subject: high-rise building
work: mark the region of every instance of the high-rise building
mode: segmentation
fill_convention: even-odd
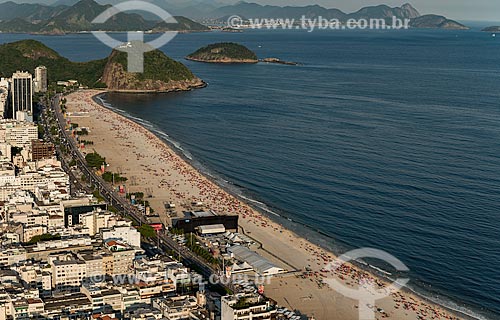
[[[2,118],[6,116],[6,111],[8,108],[7,102],[9,90],[9,83],[8,79],[2,78],[0,78],[0,115]]]
[[[31,160],[36,161],[38,161],[44,159],[49,159],[53,157],[54,156],[55,148],[53,144],[49,142],[45,142],[38,140],[32,140],[31,143]]]
[[[47,68],[44,66],[38,66],[35,70],[35,83],[34,81],[35,92],[47,92],[48,85],[47,74]]]
[[[20,111],[26,112],[32,115],[33,109],[32,100],[33,90],[32,75],[27,72],[19,72],[14,73],[12,77],[11,88],[12,110],[12,118],[17,119],[17,112]]]

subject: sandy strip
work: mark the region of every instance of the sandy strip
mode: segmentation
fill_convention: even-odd
[[[358,319],[358,302],[344,297],[327,286],[322,284],[324,278],[333,277],[352,287],[357,287],[360,277],[368,278],[375,286],[382,288],[385,284],[367,273],[346,265],[334,272],[320,272],[324,267],[335,258],[333,254],[324,250],[277,224],[226,192],[202,175],[167,146],[163,141],[141,126],[101,106],[93,101],[91,97],[102,92],[93,90],[87,90],[70,94],[67,98],[68,112],[88,112],[88,117],[68,118],[73,122],[89,129],[89,135],[82,138],[94,142],[81,152],[86,153],[95,150],[104,157],[110,165],[107,171],[118,172],[129,179],[125,185],[127,192],[141,191],[152,195],[150,202],[153,209],[162,216],[163,221],[167,221],[163,202],[174,202],[179,211],[193,201],[201,201],[217,212],[236,213],[240,215],[240,225],[246,233],[263,244],[263,248],[272,254],[261,252],[265,256],[275,260],[289,270],[297,267],[302,272],[307,265],[313,270],[312,275],[304,278],[297,273],[284,275],[274,278],[266,288],[267,295],[289,309],[297,309],[320,320],[353,320]],[[398,292],[378,301],[373,308],[378,319],[460,319],[441,308],[425,302],[420,298],[412,294]],[[272,256],[285,260],[288,266]]]

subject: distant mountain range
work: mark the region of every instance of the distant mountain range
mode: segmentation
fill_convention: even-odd
[[[352,18],[356,19],[367,18],[390,18],[394,16],[402,19],[407,18],[412,19],[420,16],[419,12],[409,4],[394,8],[384,5],[365,7],[353,13],[348,14],[338,9],[328,9],[318,5],[312,5],[300,7],[290,6],[283,7],[244,2],[236,3],[238,4],[221,7],[209,13],[209,18],[216,18],[231,15],[241,15],[247,18],[291,18],[298,19],[303,16],[309,18],[322,17],[326,19],[338,19],[342,21]]]
[[[100,4],[93,0],[57,0],[50,6],[33,3],[18,4],[11,1],[0,4],[0,31],[7,32],[34,32],[55,34],[62,33],[99,30],[106,31],[152,30],[156,32],[169,31],[205,31],[210,29],[190,19],[206,21],[225,23],[228,16],[237,15],[247,19],[258,18],[282,18],[299,19],[303,16],[310,19],[321,17],[327,19],[337,19],[344,22],[350,19],[390,19],[394,17],[411,20],[410,26],[417,28],[434,28],[463,30],[469,28],[457,22],[438,15],[421,15],[411,4],[405,4],[400,7],[391,7],[384,5],[365,7],[353,13],[346,13],[338,9],[328,9],[318,5],[302,6],[287,6],[283,7],[245,2],[239,2],[235,4],[225,5],[213,0],[150,0],[176,17],[177,24],[158,22],[158,17],[148,13],[122,13],[118,14],[104,24],[98,25],[90,23],[94,18],[114,3],[119,3],[121,0],[98,0]]]
[[[11,1],[0,3],[0,20],[4,21],[18,18],[29,21],[37,21],[50,19],[63,11],[69,7],[65,6],[48,6],[40,4],[32,4],[26,3],[18,4]]]
[[[390,7],[386,5],[382,5],[365,7],[353,13],[346,13],[336,8],[328,9],[318,5],[313,5],[301,7],[287,6],[283,7],[244,2],[240,2],[233,5],[223,6],[205,14],[205,18],[219,19],[222,23],[224,18],[234,15],[238,15],[247,19],[260,18],[282,18],[299,19],[303,16],[309,19],[321,17],[327,19],[337,19],[344,22],[350,19],[385,19],[389,20],[393,17],[411,20],[410,26],[417,28],[467,29],[467,27],[454,20],[447,19],[446,17],[435,15],[422,15],[410,4],[405,4],[400,7]]]
[[[174,17],[177,22],[168,23],[149,20],[136,13],[119,13],[103,24],[93,24],[92,21],[101,13],[112,5],[101,5],[93,0],[82,0],[71,6],[62,5],[52,6],[46,6],[38,4],[17,4],[13,2],[8,2],[0,4],[0,31],[5,32],[20,32],[55,34],[90,31],[152,31],[156,32],[173,31],[205,31],[210,28],[184,17]]]

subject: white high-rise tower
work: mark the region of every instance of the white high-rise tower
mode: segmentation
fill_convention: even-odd
[[[44,66],[38,66],[35,70],[35,82],[34,80],[35,87],[35,92],[47,92],[48,87],[47,72],[47,68]]]

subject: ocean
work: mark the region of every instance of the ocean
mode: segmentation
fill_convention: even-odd
[[[180,34],[163,49],[169,56],[182,61],[197,75],[209,84],[206,88],[183,93],[138,96],[109,94],[103,98],[109,106],[145,125],[167,140],[203,171],[273,215],[278,214],[299,233],[339,253],[351,248],[370,247],[385,250],[402,260],[410,269],[410,288],[442,304],[482,319],[500,318],[500,144],[500,39],[478,31],[411,30],[403,31],[281,31],[277,30],[236,33],[208,33]],[[246,45],[261,57],[274,57],[302,63],[298,66],[265,64],[247,65],[212,65],[181,60],[185,56],[205,44],[230,40]],[[0,43],[29,37],[40,40],[70,59],[81,61],[105,57],[111,51],[91,35],[41,36],[0,34]]]

